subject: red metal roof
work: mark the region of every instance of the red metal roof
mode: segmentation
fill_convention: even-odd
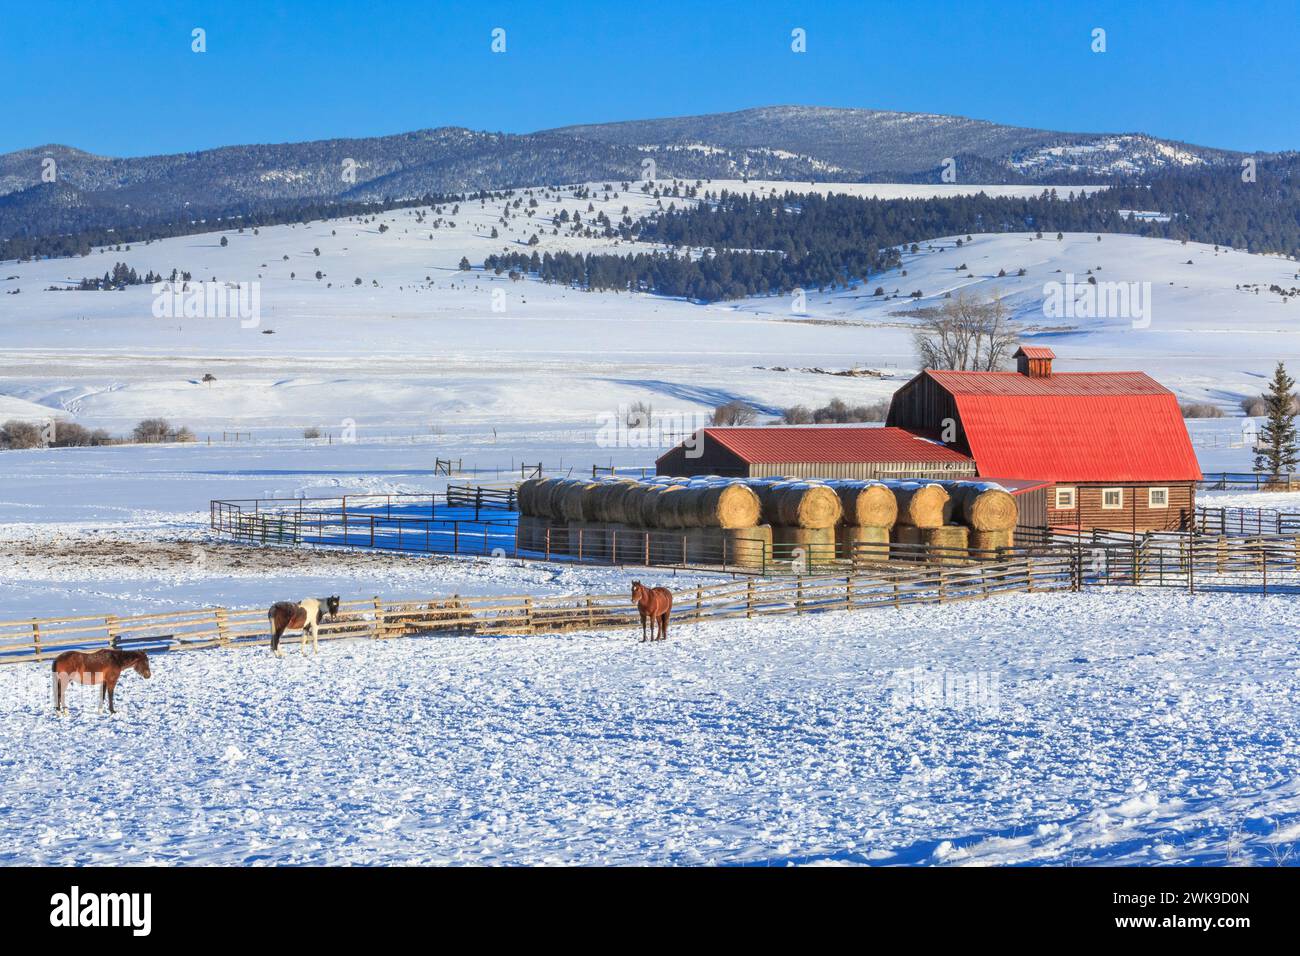
[[[1020,346],[1013,355],[1013,358],[1022,354],[1026,357],[1032,359],[1056,359],[1055,353],[1050,348],[1034,346]]]
[[[970,458],[939,443],[902,428],[888,427],[814,426],[778,426],[774,427],[720,427],[703,429],[705,441],[714,441],[749,463],[824,462],[828,463],[883,462],[970,462]]]
[[[1057,481],[1186,481],[1201,479],[1201,473],[1175,395],[1141,372],[1057,373],[1047,377],[1032,377],[1013,372],[970,372],[928,371],[936,382],[953,395],[964,432],[981,474],[1017,478],[1042,478]]]

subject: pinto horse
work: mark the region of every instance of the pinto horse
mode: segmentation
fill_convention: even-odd
[[[637,605],[643,629],[642,642],[649,641],[665,640],[672,606],[672,592],[663,587],[647,588],[638,581],[632,581],[631,601]],[[646,629],[647,618],[651,623],[651,634],[647,638]]]
[[[113,649],[106,649],[92,652],[66,651],[53,660],[52,675],[56,713],[67,713],[65,695],[67,684],[74,680],[82,684],[99,684],[101,688],[100,709],[107,698],[110,713],[115,713],[114,700],[115,687],[123,671],[132,668],[144,678],[151,676],[147,655],[141,651],[125,651]]]
[[[286,629],[300,629],[304,632],[299,648],[305,656],[309,639],[314,653],[318,653],[318,636],[317,629],[326,613],[332,619],[338,614],[340,599],[338,595],[313,599],[306,599],[298,603],[284,601],[275,603],[268,609],[268,619],[272,632],[271,648],[275,656],[282,658],[283,654],[279,649],[280,640]]]

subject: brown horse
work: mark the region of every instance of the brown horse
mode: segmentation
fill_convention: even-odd
[[[110,713],[115,713],[114,702],[114,690],[123,670],[133,669],[146,679],[151,676],[147,655],[141,651],[124,651],[113,649],[105,649],[93,652],[68,651],[61,654],[53,661],[52,670],[56,712],[67,712],[65,696],[67,684],[74,680],[84,685],[99,684],[101,688],[100,709],[107,698]]]
[[[638,581],[632,581],[631,601],[637,605],[643,629],[642,643],[648,640],[665,640],[672,606],[672,592],[663,587],[647,588]],[[647,618],[651,623],[651,634],[647,638],[646,627]]]
[[[314,599],[306,599],[298,603],[284,601],[273,604],[268,611],[268,619],[272,632],[271,648],[276,657],[283,656],[279,648],[280,639],[286,629],[303,629],[303,637],[300,643],[300,650],[304,655],[310,640],[314,653],[318,651],[317,629],[326,613],[331,619],[338,614],[340,603],[339,595]]]

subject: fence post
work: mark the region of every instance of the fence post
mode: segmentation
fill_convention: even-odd
[[[804,578],[803,574],[799,574],[797,579],[796,588],[796,599],[795,606],[796,614],[801,614],[803,609],[804,597]]]
[[[1033,561],[1032,556],[1026,555],[1025,560],[1025,566],[1027,582],[1027,591],[1032,594],[1035,590],[1033,572]]]
[[[33,645],[35,656],[35,660],[39,661],[43,660],[43,656],[41,644],[41,639],[40,626],[38,621],[33,619],[32,623],[33,639]]]
[[[108,639],[108,646],[112,648],[117,648],[119,639],[118,624],[116,615],[108,615],[105,620]]]
[[[586,599],[587,621],[587,625],[589,630],[594,627],[594,618],[592,597],[588,596]]]
[[[697,623],[701,620],[702,614],[702,587],[697,586],[695,590],[695,620]]]
[[[751,577],[747,579],[746,596],[746,618],[752,618],[753,614],[754,594],[754,579]]]
[[[374,610],[372,639],[378,639],[382,637],[386,629],[385,613],[379,597],[377,595],[373,597],[373,608]]]
[[[229,632],[227,616],[227,609],[218,607],[215,611],[215,616],[218,634],[218,642],[223,647],[229,645]]]
[[[524,601],[525,619],[525,626],[531,634],[534,628],[533,599],[531,595],[525,597]]]

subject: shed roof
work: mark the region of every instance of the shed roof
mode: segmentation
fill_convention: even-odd
[[[713,427],[702,429],[704,440],[715,442],[748,463],[818,462],[835,463],[876,462],[970,462],[971,458],[934,440],[903,428],[866,426],[762,426],[758,427]]]

